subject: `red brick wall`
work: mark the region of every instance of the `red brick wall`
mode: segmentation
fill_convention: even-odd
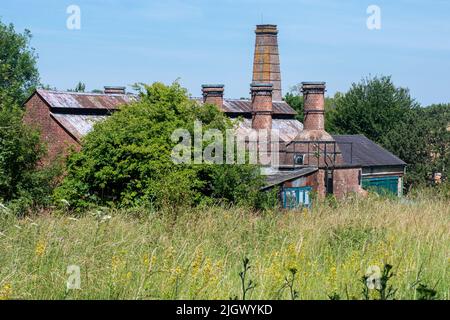
[[[272,130],[272,115],[273,111],[272,92],[272,87],[253,87],[253,85],[251,89],[252,99],[252,111],[253,115],[252,120],[252,128],[256,130]]]
[[[80,146],[78,142],[67,133],[50,115],[50,110],[44,101],[35,93],[32,98],[25,104],[25,109],[24,122],[34,128],[39,130],[41,134],[41,141],[46,144],[48,152],[46,157],[42,161],[44,165],[52,162],[60,155],[66,155],[69,148],[72,146],[77,150],[79,150]]]
[[[213,86],[208,86],[204,85],[202,88],[203,99],[204,103],[208,104],[212,104],[216,105],[221,111],[223,108],[224,98],[224,87],[222,86],[215,87]]]
[[[304,108],[305,112],[304,123],[304,130],[324,130],[325,126],[324,121],[324,106],[325,102],[323,93],[304,93]]]
[[[308,185],[312,186],[313,190],[317,192],[319,198],[323,198],[326,196],[325,179],[325,170],[319,169],[315,174],[309,177],[308,178]]]
[[[335,169],[333,179],[333,193],[337,199],[341,199],[350,193],[355,193],[364,195],[366,193],[359,184],[360,170],[359,168],[346,168],[344,169]]]

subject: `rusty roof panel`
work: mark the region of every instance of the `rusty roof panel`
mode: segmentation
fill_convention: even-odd
[[[73,136],[80,142],[81,138],[91,131],[93,128],[94,124],[107,118],[109,116],[85,115],[61,114],[51,113],[51,116],[64,128]]]
[[[286,142],[291,142],[303,129],[303,124],[297,120],[291,119],[272,119],[272,129],[275,129],[279,131],[280,139]],[[245,136],[249,134],[252,127],[251,119],[242,119],[238,124],[236,132]]]
[[[301,177],[307,176],[319,170],[315,167],[306,167],[308,168],[303,168],[298,170],[288,171],[280,171],[274,174],[269,175],[265,176],[265,184],[263,188],[261,189],[266,189],[275,186],[283,184],[285,182],[300,178]]]
[[[67,92],[51,91],[38,89],[37,91],[40,96],[53,108],[83,109],[107,109],[112,110],[117,109],[121,105],[132,103],[138,99],[137,96],[122,94],[101,94],[87,93]]]
[[[246,100],[224,99],[223,111],[229,113],[252,113],[252,104],[250,100]],[[297,113],[293,108],[289,106],[290,105],[283,101],[281,102],[273,102],[273,110],[274,114],[279,115],[296,115]]]

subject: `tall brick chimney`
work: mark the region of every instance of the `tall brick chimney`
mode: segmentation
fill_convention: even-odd
[[[277,26],[266,24],[264,25],[257,25],[255,30],[256,36],[253,72],[253,82],[258,83],[269,83],[273,85],[273,92],[272,99],[275,101],[282,101],[281,78],[279,53],[277,36],[278,34]]]
[[[326,86],[325,82],[302,82],[302,89],[304,100],[304,122],[303,120],[304,130],[300,132],[296,139],[298,141],[334,141],[331,135],[325,131],[325,96]]]
[[[326,86],[325,82],[302,82],[302,90],[304,98],[304,130],[325,130],[324,113],[325,115],[325,99],[324,95],[326,90]]]
[[[105,86],[104,89],[104,93],[107,94],[125,94],[126,92],[126,87],[118,86]]]
[[[224,98],[223,100],[224,92],[224,85],[222,84],[205,84],[207,85],[202,85],[202,88],[203,102],[207,104],[214,104],[220,109],[222,109]]]
[[[272,99],[273,85],[269,83],[252,83],[251,86],[252,110],[252,128],[258,130],[264,129],[271,130],[272,126],[272,122],[273,106]]]

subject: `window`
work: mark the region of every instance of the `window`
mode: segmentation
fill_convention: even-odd
[[[303,154],[298,154],[294,155],[294,164],[297,165],[305,165],[305,161],[306,157],[305,156],[307,155]]]

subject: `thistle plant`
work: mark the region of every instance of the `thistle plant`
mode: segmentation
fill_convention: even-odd
[[[251,268],[250,261],[247,257],[245,257],[242,262],[243,262],[243,269],[240,273],[239,271],[239,276],[241,280],[242,300],[246,300],[247,294],[247,293],[256,288],[257,284],[252,281],[254,280],[248,280],[247,282],[247,276],[248,272]],[[234,298],[237,299],[237,296]]]
[[[370,300],[370,290],[376,290],[379,296],[379,300],[385,300],[394,299],[395,294],[397,290],[393,288],[393,286],[389,284],[390,279],[395,275],[392,271],[393,266],[389,264],[385,264],[381,272],[378,267],[373,267],[369,268],[368,272],[362,277],[361,281],[364,285],[362,294],[365,300]]]
[[[299,298],[299,292],[294,289],[294,285],[296,277],[296,275],[298,271],[296,268],[290,268],[289,271],[289,275],[285,277],[283,286],[281,287],[280,292],[281,294],[285,289],[289,289],[289,292],[291,300],[295,300]]]

